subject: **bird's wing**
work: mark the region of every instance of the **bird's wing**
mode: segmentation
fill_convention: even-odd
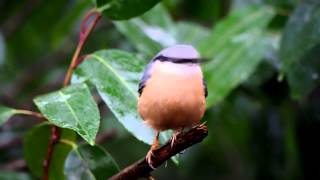
[[[204,79],[203,79],[204,93],[206,98],[208,95],[207,84],[206,83]]]
[[[147,81],[151,76],[151,72],[152,62],[151,62],[146,66],[146,70],[145,68],[143,75],[139,84],[139,86],[138,91],[140,97],[142,93]]]

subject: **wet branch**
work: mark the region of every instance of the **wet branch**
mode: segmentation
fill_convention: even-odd
[[[173,156],[182,151],[192,146],[197,143],[201,142],[208,134],[208,130],[203,124],[192,129],[185,133],[178,135],[177,139],[173,145],[172,149],[171,146],[171,140],[167,142],[167,143],[158,149],[154,151],[154,155],[152,159],[153,163],[152,163],[154,167],[158,167]],[[142,159],[127,167],[121,171],[117,174],[110,178],[110,180],[116,180],[137,179],[143,177],[148,177],[153,170],[149,165],[144,157],[143,159]]]

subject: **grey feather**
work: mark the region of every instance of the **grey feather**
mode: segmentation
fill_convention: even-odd
[[[149,62],[144,71],[143,75],[139,84],[139,86],[138,91],[140,97],[142,93],[147,81],[151,76],[151,72],[152,64],[153,60],[150,62]]]

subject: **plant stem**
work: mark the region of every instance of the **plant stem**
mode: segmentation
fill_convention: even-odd
[[[48,145],[47,154],[45,159],[43,163],[44,172],[43,175],[43,180],[48,180],[49,178],[49,169],[51,161],[54,148],[56,144],[59,140],[60,136],[60,133],[59,128],[53,125],[51,129],[51,134]]]
[[[64,79],[63,86],[64,87],[68,86],[70,82],[70,81],[73,71],[82,60],[80,57],[80,53],[90,33],[93,29],[101,17],[101,14],[95,9],[93,9],[86,13],[86,14],[82,21],[80,29],[80,33],[79,40],[77,47],[73,56],[71,62]],[[49,172],[50,164],[55,145],[59,142],[60,136],[60,130],[57,126],[52,126],[51,131],[51,136],[48,144],[48,148],[46,157],[43,164],[43,170],[44,168],[43,176],[43,180],[48,180],[49,176]],[[91,22],[89,24],[88,22],[90,18],[91,17],[93,18]]]
[[[43,119],[44,118],[45,120],[45,117],[40,113],[32,111],[20,109],[19,109],[15,111],[17,114],[29,115],[37,117]]]
[[[77,144],[72,141],[71,141],[67,139],[60,139],[59,142],[70,146],[73,148],[71,149],[76,149],[78,147]]]
[[[70,65],[67,71],[64,81],[63,85],[64,87],[68,85],[70,81],[72,74],[73,71],[79,63],[79,56],[84,44],[86,41],[88,36],[92,30],[95,26],[98,21],[101,17],[101,14],[94,9],[93,9],[86,14],[83,20],[81,25],[80,32],[79,42],[75,52],[72,58],[71,64]],[[92,15],[94,15],[92,22],[89,24],[87,28],[85,27],[87,22]]]

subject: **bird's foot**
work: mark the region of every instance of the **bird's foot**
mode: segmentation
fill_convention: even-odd
[[[193,127],[194,128],[199,128],[204,127],[207,122],[208,121],[204,121],[204,122]]]
[[[158,144],[153,144],[148,152],[146,156],[146,160],[149,165],[152,169],[156,169],[156,166],[155,168],[152,160],[155,156],[154,151],[160,147],[160,145]]]
[[[177,135],[175,132],[172,137],[171,144],[171,149],[172,149],[174,145],[177,140]]]
[[[183,128],[176,130],[174,134],[172,136],[171,143],[171,147],[172,149],[177,140],[179,135],[182,133],[183,133]]]

